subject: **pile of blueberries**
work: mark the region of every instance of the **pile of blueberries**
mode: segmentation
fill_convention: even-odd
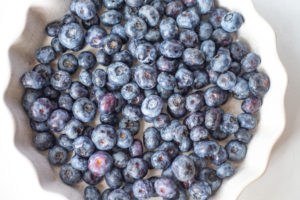
[[[244,159],[257,122],[256,114],[262,105],[262,99],[271,86],[267,75],[256,70],[261,62],[260,56],[249,52],[245,44],[234,40],[235,32],[242,26],[244,19],[241,14],[215,7],[214,0],[102,0],[71,0],[70,13],[63,16],[62,20],[51,22],[45,28],[46,34],[52,38],[51,45],[42,47],[36,51],[36,59],[39,63],[30,71],[23,74],[20,81],[26,89],[23,98],[23,106],[30,119],[30,124],[35,133],[33,144],[40,151],[48,151],[49,164],[60,167],[60,179],[68,185],[75,185],[82,180],[88,185],[84,191],[84,199],[89,200],[117,200],[146,199],[159,196],[164,199],[181,200],[191,198],[197,200],[205,200],[215,193],[221,185],[223,179],[230,177],[235,173],[235,164]],[[241,100],[242,113],[237,116],[225,112],[221,107],[232,98]],[[143,131],[143,141],[134,137],[139,133],[141,120],[153,125]],[[101,192],[95,187],[104,178],[109,188]],[[151,170],[163,170],[160,177],[151,176]],[[96,54],[82,49],[87,46],[98,51]]]

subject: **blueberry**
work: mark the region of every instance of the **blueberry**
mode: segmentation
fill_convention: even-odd
[[[116,24],[112,27],[111,32],[111,34],[114,34],[120,37],[123,43],[126,43],[128,40],[125,29],[124,25],[120,24]]]
[[[268,76],[266,74],[262,73],[254,73],[254,74],[250,76],[249,81],[249,88],[252,94],[253,94],[258,97],[262,97],[261,98],[269,91],[270,87],[270,80]]]
[[[94,25],[90,27],[86,33],[85,39],[86,43],[92,47],[97,48],[101,47],[101,46],[103,43],[103,39],[107,34],[106,30],[103,28],[97,25]]]
[[[229,71],[233,72],[237,77],[241,72],[241,67],[240,63],[234,61],[234,62],[231,63],[229,70]]]
[[[116,53],[120,50],[122,46],[122,42],[121,38],[117,35],[113,34],[112,34],[105,36],[103,39],[103,44],[102,46],[105,53],[109,55],[112,55]]]
[[[76,23],[68,23],[70,24],[65,24],[61,26],[60,31],[58,36],[60,43],[64,46],[69,49],[74,49],[78,48],[82,46],[84,42],[84,32],[82,28]]]
[[[84,199],[87,200],[101,200],[101,195],[99,191],[96,187],[92,186],[87,186],[84,191]]]
[[[138,180],[136,181],[135,181],[132,188],[133,188],[133,193],[136,198],[140,199],[144,199],[151,198],[153,195],[154,191],[154,187],[150,180]]]
[[[139,17],[145,20],[149,26],[153,27],[157,25],[160,19],[160,15],[156,8],[150,5],[145,5],[140,8],[138,13]]]
[[[65,71],[71,74],[74,74],[76,71],[78,67],[78,62],[77,58],[72,54],[68,53],[63,55],[59,58],[58,63],[58,69],[61,70]]]
[[[225,148],[228,154],[228,159],[232,161],[240,161],[244,159],[246,155],[247,151],[247,148],[245,144],[240,142],[236,140],[231,140],[226,146]]]
[[[163,88],[160,84],[157,84],[157,88],[156,89],[160,97],[164,100],[166,100],[172,95],[173,91],[171,90],[167,90]]]
[[[175,182],[171,179],[166,177],[160,177],[162,178],[158,178],[154,183],[155,192],[161,197],[165,198],[170,199],[176,196],[177,192],[177,186]]]
[[[129,195],[130,194],[128,194],[122,189],[117,189],[113,190],[113,191],[109,193],[108,198],[108,200],[116,200],[114,199],[123,200],[129,200],[131,199]]]
[[[208,130],[205,128],[201,126],[196,126],[192,129],[191,129],[190,133],[190,137],[192,141],[197,142],[201,140],[207,139],[209,134]]]
[[[77,1],[74,8],[75,8],[75,13],[76,11],[77,16],[83,20],[87,20],[91,19],[96,15],[97,11],[97,9],[93,1],[91,0],[79,0],[81,1]]]
[[[85,158],[78,156],[79,155],[74,155],[71,160],[71,162],[70,162],[73,168],[78,170],[81,171],[86,171],[88,168],[88,160]]]
[[[237,132],[239,128],[239,124],[237,118],[235,117],[231,114],[224,114],[223,116],[222,123],[220,125],[220,130],[225,133],[229,134],[233,134]]]
[[[173,173],[178,180],[183,182],[186,181],[191,180],[195,175],[196,171],[194,163],[192,159],[185,155],[179,155],[172,163],[172,169]]]
[[[82,157],[89,158],[87,157],[91,156],[95,149],[95,147],[92,141],[89,137],[85,136],[81,136],[77,138],[76,138],[73,143],[73,147],[76,154]]]
[[[152,42],[157,42],[159,41],[161,36],[159,31],[153,28],[154,29],[149,29],[145,36],[145,39],[148,41],[154,43]]]
[[[91,52],[87,51],[83,51],[85,52],[81,52],[78,56],[78,64],[81,68],[86,69],[90,69],[97,65],[95,64],[97,63],[95,55]]]
[[[78,21],[76,17],[72,14],[65,14],[62,18],[62,20],[63,24],[74,23],[78,23]]]
[[[162,19],[160,23],[159,28],[161,35],[164,40],[171,39],[176,39],[178,35],[179,31],[178,30],[178,26],[177,28],[176,22],[173,18],[169,17]]]
[[[67,162],[68,158],[68,151],[62,147],[60,146],[53,146],[48,153],[48,160],[51,165],[55,166],[59,166],[63,165]]]
[[[238,132],[235,133],[235,137],[237,141],[238,139],[238,141],[243,143],[248,144],[252,138],[252,134],[247,131],[249,130],[242,128],[240,128]]]
[[[161,98],[159,96],[155,95],[151,95],[147,97],[146,98],[143,102],[141,108],[142,113],[146,116],[153,118],[157,117],[162,112],[163,106],[163,102]]]
[[[139,129],[140,126],[139,121],[133,121],[126,118],[121,118],[120,122],[119,123],[119,128],[125,128],[129,129],[132,134],[135,135],[138,133]]]
[[[51,130],[55,132],[59,132],[63,130],[67,123],[70,119],[70,116],[68,112],[62,109],[57,109],[52,112],[48,120],[47,119],[47,124],[50,130]]]
[[[219,76],[217,80],[217,84],[221,89],[225,90],[229,90],[233,88],[236,84],[236,75],[232,72],[228,71],[228,72],[221,74]]]
[[[200,89],[208,85],[209,83],[209,79],[208,75],[205,71],[199,70],[197,70],[193,72],[194,78],[194,82],[193,87],[196,89]]]
[[[141,18],[137,17],[133,17],[129,19],[128,20],[125,25],[125,29],[126,33],[129,38],[140,39],[144,38],[144,37],[147,32],[147,25],[145,21]]]
[[[84,128],[84,126],[79,120],[73,119],[71,120],[66,124],[65,129],[65,133],[70,139],[74,139],[81,135],[82,135]]]
[[[153,124],[156,129],[161,130],[163,128],[167,127],[170,122],[170,117],[166,114],[163,113],[159,115],[154,119]]]
[[[223,146],[220,146],[220,148],[218,152],[212,157],[212,163],[215,165],[219,166],[223,163],[227,161],[228,157],[228,156],[227,152]]]
[[[65,184],[70,185],[74,185],[80,182],[82,177],[82,175],[80,171],[75,169],[70,165],[72,164],[66,164],[61,167],[59,175],[61,179]]]
[[[203,108],[205,104],[203,96],[201,93],[197,92],[198,93],[193,93],[188,95],[186,98],[186,102],[185,107],[188,111],[193,112],[199,111]]]
[[[56,37],[52,39],[51,42],[51,46],[55,52],[57,54],[61,54],[65,52],[66,50],[66,48],[62,45],[57,37]]]
[[[143,135],[143,139],[145,147],[150,150],[154,150],[155,149],[159,146],[160,142],[160,135],[157,129],[152,127],[149,127],[144,131]]]
[[[211,24],[212,24],[215,29],[221,27],[221,23],[224,16],[226,15],[227,11],[224,9],[222,8],[218,8],[213,11],[209,13],[209,17],[208,19]],[[201,0],[204,1],[206,0]]]
[[[95,5],[95,6],[98,12],[101,8],[102,6],[102,1],[98,0],[92,0]]]
[[[182,56],[184,48],[181,42],[177,40],[166,40],[162,42],[160,46],[160,53],[164,56],[168,58],[178,58]]]
[[[56,56],[56,52],[54,50],[51,46],[46,46],[41,48],[36,51],[36,55],[35,55],[38,62],[39,62],[43,64],[47,64],[53,61],[54,59],[55,61]]]
[[[124,171],[122,171],[125,183],[132,185],[130,184],[134,183],[135,179],[129,174],[129,170],[126,168],[124,169],[122,170]],[[127,193],[131,195],[129,196],[133,196],[133,193],[132,195],[129,193],[132,193],[132,188],[131,186],[130,190],[128,189],[130,191]]]
[[[214,86],[207,89],[204,94],[204,99],[206,103],[206,105],[213,107],[220,106],[227,102],[228,96],[228,92],[227,92],[216,86]]]
[[[95,87],[99,87],[101,88],[105,86],[106,82],[106,73],[103,69],[99,69],[99,68],[95,70],[92,73],[92,80],[93,84]]]
[[[205,61],[205,59],[204,55],[199,49],[193,48],[188,48],[184,50],[183,55],[183,60],[186,65],[194,69],[202,68]]]
[[[122,88],[121,91],[121,93],[122,97],[126,100],[130,100],[135,98],[139,95],[140,91],[140,90],[137,84],[133,82],[125,84]]]
[[[109,10],[104,12],[103,12],[100,17],[100,19],[102,23],[103,24],[107,26],[112,26],[120,23],[122,19],[122,17],[121,13],[116,10]]]
[[[188,190],[191,197],[195,200],[206,200],[211,196],[212,192],[210,185],[207,182],[203,181],[196,181],[190,186]]]
[[[90,97],[89,97],[91,101],[95,103],[97,105],[98,105],[104,95],[105,95],[106,91],[104,88],[102,88],[94,87],[90,92]]]
[[[112,189],[108,188],[106,189],[102,192],[101,199],[104,200],[108,200],[108,195],[114,190]]]
[[[89,31],[90,28],[96,25],[99,26],[100,24],[100,20],[98,15],[96,14],[92,19],[88,20],[82,20],[81,23],[84,29],[85,29]],[[86,43],[90,44],[91,43],[86,40]],[[91,33],[87,34],[86,35],[86,39],[88,34],[89,35]],[[91,41],[90,39],[89,41]]]
[[[79,74],[79,79],[80,83],[87,87],[91,87],[93,83],[92,82],[92,73],[90,71],[86,70],[82,70]]]
[[[147,164],[149,169],[153,169],[153,167],[151,163],[151,159],[153,154],[155,153],[151,151],[147,151],[149,152],[145,152],[143,155],[143,159]]]
[[[192,140],[188,137],[183,137],[181,141],[179,141],[179,150],[182,152],[188,152],[192,149],[193,145],[193,144]]]
[[[115,168],[113,168],[113,169],[105,174],[105,177],[106,183],[110,188],[114,189],[118,188],[122,185],[123,181],[122,173],[121,173],[119,169]]]
[[[125,2],[128,6],[133,7],[139,7],[143,4],[143,0],[125,0]]]
[[[241,42],[233,42],[230,47],[230,51],[233,59],[238,60],[236,61],[240,61],[248,54],[248,50],[245,44]]]
[[[100,110],[101,114],[110,114],[115,111],[117,100],[115,95],[111,93],[108,93],[104,95],[99,102],[98,106],[99,112]]]
[[[174,137],[173,140],[178,143],[179,143],[184,140],[189,136],[189,132],[186,126],[184,125],[178,124],[174,129],[173,133]]]
[[[167,16],[174,17],[174,18],[178,16],[183,10],[184,9],[184,5],[183,5],[182,1],[178,0],[174,1],[170,1],[172,2],[168,3],[165,9],[165,12]]]
[[[216,43],[211,40],[206,40],[202,42],[200,49],[202,51],[206,58],[206,61],[211,61],[214,57],[216,49]]]
[[[250,96],[250,92],[249,88],[248,83],[245,79],[241,78],[237,78],[237,80],[235,86],[231,89],[234,95],[234,98],[239,99],[239,100],[244,99]]]
[[[129,155],[132,157],[141,157],[143,154],[143,146],[142,142],[138,139],[135,139],[132,144],[129,148]]]
[[[57,36],[59,32],[59,28],[61,24],[61,22],[59,21],[53,21],[46,25],[45,30],[46,34],[51,37],[55,37]]]
[[[175,143],[171,142],[163,142],[158,148],[159,151],[163,151],[167,152],[170,158],[173,159],[179,154],[178,144],[177,146]]]
[[[22,102],[23,108],[27,111],[29,110],[33,102],[35,102],[38,98],[42,96],[42,91],[40,90],[30,89],[26,89],[22,98]]]
[[[222,131],[218,128],[218,129],[211,131],[210,136],[214,139],[220,141],[224,140],[229,137],[229,134]]]
[[[250,114],[242,113],[243,114],[239,114],[237,118],[241,128],[245,128],[249,130],[254,129],[256,127],[257,123],[257,121],[255,117],[254,116]]]
[[[71,150],[72,152],[74,148],[73,147],[73,140],[66,136],[66,134],[61,134],[58,139],[58,144],[62,147],[70,152]]]
[[[148,168],[147,164],[143,159],[139,158],[133,158],[131,159],[130,159],[125,169],[128,170],[128,174],[133,178],[136,179],[140,179],[146,176],[147,172],[148,172]]]
[[[152,44],[148,43],[143,43],[138,45],[135,51],[135,56],[138,61],[142,63],[147,64],[153,63],[156,59],[157,55],[155,47]]]
[[[79,82],[75,81],[76,82],[73,82],[69,90],[69,93],[71,97],[75,100],[82,97],[86,97],[88,95],[88,91],[86,87]]]
[[[163,0],[152,0],[151,5],[155,8],[156,8],[158,12],[162,15],[164,14],[165,8],[163,7],[165,7],[162,1]]]
[[[52,75],[51,80],[51,86],[55,89],[59,91],[65,90],[70,88],[72,82],[72,78],[70,74],[68,72],[60,70],[58,70]]]
[[[190,47],[188,48],[195,47],[199,42],[199,40],[197,35],[194,31],[190,30],[182,30],[184,31],[180,32],[179,40],[183,43],[185,47]]]
[[[125,5],[123,9],[123,16],[125,20],[128,20],[132,18],[133,17],[137,17],[139,9],[138,7],[133,7],[126,5]]]
[[[54,107],[50,100],[46,98],[38,98],[33,102],[28,111],[28,114],[31,119],[38,122],[42,122],[46,121],[49,117],[54,108]]]
[[[168,111],[172,117],[176,118],[180,118],[184,116],[186,113],[187,112],[185,107],[186,103],[186,101],[184,97],[178,94],[174,94],[170,96],[168,100]]]
[[[128,65],[129,66],[131,66],[133,62],[133,59],[129,51],[127,50],[123,50],[119,52],[118,51],[115,55],[114,53],[113,60],[113,62],[122,62]]]
[[[214,9],[215,5],[214,0],[197,0],[198,5],[200,13],[203,14],[207,14],[209,13]]]
[[[232,34],[227,32],[222,29],[217,29],[213,32],[212,37],[212,38],[216,43],[217,44],[223,46],[227,46],[231,44],[233,40],[233,38]]]
[[[180,122],[176,120],[172,120],[171,123],[165,124],[165,125],[162,129],[161,127],[160,133],[162,140],[167,141],[171,141],[175,138],[174,137],[175,128],[180,125]]]
[[[204,158],[199,158],[195,153],[191,153],[190,155],[189,153],[189,157],[192,161],[193,160],[196,170],[196,174],[198,173],[197,171],[201,171],[199,170],[206,167],[208,163],[208,160]]]
[[[190,131],[191,130],[194,128],[194,127],[202,125],[205,119],[204,113],[198,112],[193,112],[184,119],[184,123]]]
[[[72,109],[73,114],[75,118],[83,122],[88,123],[86,122],[90,122],[94,119],[96,112],[96,107],[94,103],[87,98],[85,97],[84,97],[77,99],[74,103]]]
[[[251,114],[256,112],[259,111],[259,110],[262,105],[262,99],[254,96],[252,96],[247,98],[242,102],[242,106],[241,106],[243,111],[247,113],[250,113]]]
[[[220,187],[222,183],[222,179],[221,179],[216,175],[216,171],[210,168],[205,168],[201,170],[199,177],[200,180],[205,182],[209,184],[213,193],[214,192]]]
[[[193,73],[190,71],[184,68],[179,68],[175,75],[175,76],[179,88],[183,88],[187,87],[192,86],[194,80]]]
[[[214,71],[222,73],[227,71],[229,68],[231,63],[231,59],[230,55],[223,54],[219,54],[215,56],[212,60],[211,66]]]
[[[92,174],[91,171],[87,170],[89,171],[84,172],[82,179],[84,180],[84,182],[90,185],[97,185],[102,179],[102,177],[99,177]]]
[[[107,70],[108,78],[109,82],[110,82],[118,86],[121,86],[129,82],[131,74],[130,68],[125,64],[120,62],[117,62],[110,65],[109,66]]]
[[[123,108],[125,104],[125,101],[122,96],[120,92],[113,92],[114,96],[115,94],[116,100],[116,105],[115,110],[117,113],[121,112],[121,111]]]
[[[243,17],[240,13],[236,12],[229,12],[224,15],[221,22],[222,29],[223,28],[225,31],[230,32],[235,32],[240,29],[240,28],[244,22],[244,18]]]
[[[129,158],[127,154],[121,151],[116,153],[115,153],[112,155],[114,160],[114,166],[118,168],[121,168],[122,169],[126,167],[129,160]]]
[[[206,111],[205,116],[205,126],[210,130],[217,130],[221,122],[223,113],[224,111],[220,108],[210,108]]]
[[[117,135],[117,143],[116,143],[118,147],[125,149],[130,147],[132,145],[133,141],[133,137],[131,132],[127,129],[118,129],[116,133]]]
[[[130,105],[129,104],[125,106],[122,111],[122,115],[127,118],[133,121],[138,121],[140,119],[141,115],[141,111],[139,107],[138,106]]]
[[[45,88],[44,89],[44,95],[45,97],[50,99],[52,100],[56,100],[60,94],[61,93],[49,86]],[[53,102],[52,103],[53,105]]]
[[[56,143],[56,139],[54,135],[52,133],[48,132],[39,132],[33,139],[33,143],[35,148],[40,151],[44,151],[52,148]]]
[[[112,113],[108,114],[100,114],[100,120],[102,124],[105,124],[114,125],[118,124],[119,120],[117,114],[115,113]]]
[[[47,124],[46,120],[45,122],[37,122],[31,119],[30,122],[30,126],[32,129],[33,130],[37,132],[41,132],[48,131],[49,129],[47,125]]]
[[[223,179],[226,178],[233,176],[235,172],[235,168],[234,167],[231,163],[227,162],[223,164],[217,168],[216,172],[218,176],[219,177]]]
[[[93,131],[91,137],[92,140],[97,149],[102,150],[109,150],[113,148],[116,145],[117,141],[117,136],[115,132],[115,129],[110,125],[105,124],[101,124],[97,126],[96,127]]]
[[[187,29],[193,29],[197,26],[198,26],[200,22],[200,18],[198,14],[194,10],[190,9],[187,9],[178,15],[176,19],[177,24],[180,28]]]
[[[60,95],[58,101],[58,103],[59,107],[69,111],[72,110],[73,102],[73,100],[69,94],[64,93]]]
[[[21,82],[23,86],[23,87],[27,88],[36,89],[40,89],[47,85],[47,81],[43,76],[41,73],[34,71],[28,71],[23,74],[21,78]]]
[[[134,77],[136,82],[139,86],[140,88],[145,89],[151,89],[155,87],[157,82],[157,72],[155,68],[149,65],[143,64],[145,65],[142,65],[138,66],[135,72]]]
[[[104,0],[103,2],[104,6],[108,9],[119,9],[123,6],[124,2],[124,0]]]
[[[88,167],[92,174],[99,177],[104,176],[112,167],[113,163],[113,159],[110,154],[103,151],[99,151],[95,153],[89,158],[88,165]]]
[[[110,55],[106,54],[104,50],[102,49],[101,49],[97,52],[96,57],[98,64],[105,66],[107,66],[111,63],[111,59],[112,60]]]
[[[206,140],[208,141],[203,141],[197,142],[194,146],[194,150],[195,154],[196,154],[201,158],[207,158],[212,157],[217,154],[220,148],[220,146],[217,142],[210,140]]]
[[[200,24],[198,31],[200,41],[204,41],[209,39],[211,36],[213,31],[213,27],[212,26],[209,22],[203,21],[201,21]]]

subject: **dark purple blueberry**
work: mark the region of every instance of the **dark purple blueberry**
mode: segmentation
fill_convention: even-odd
[[[185,139],[189,136],[189,132],[186,126],[184,125],[179,124],[179,125],[175,127],[173,132],[174,138],[173,140],[178,143],[179,143]]]
[[[186,101],[184,97],[178,94],[173,94],[175,95],[170,96],[168,100],[168,111],[172,117],[176,118],[180,118],[184,116],[185,115],[187,111],[185,107],[186,103]]]
[[[108,188],[106,189],[102,192],[101,199],[104,200],[108,200],[108,198],[109,194],[114,190],[112,189]]]
[[[60,146],[55,146],[51,148],[48,153],[48,160],[51,165],[56,166],[60,166],[66,164],[69,155],[67,150]]]
[[[40,64],[36,65],[33,69],[33,71],[38,72],[40,75],[41,73],[42,78],[45,79],[46,83],[45,85],[50,85],[50,81],[52,74],[53,76],[54,71],[52,67],[48,65],[44,64]]]
[[[159,28],[161,35],[164,40],[172,39],[176,39],[178,35],[179,32],[178,29],[176,22],[173,18],[169,17],[162,19],[160,23]]]
[[[203,141],[197,142],[194,146],[194,150],[195,154],[196,154],[201,158],[210,158],[217,154],[219,152],[220,146],[217,142],[210,140],[206,140],[208,141]]]
[[[35,102],[38,98],[42,96],[42,91],[40,90],[30,89],[26,89],[22,98],[22,102],[23,108],[27,111],[29,110],[33,102]]]
[[[97,9],[95,3],[91,0],[82,0],[80,1],[76,1],[75,5],[74,6],[74,10],[78,17],[82,19],[83,20],[88,20],[92,18],[96,15],[97,11]]]
[[[65,127],[67,123],[70,119],[70,114],[66,111],[62,109],[57,109],[52,112],[48,120],[47,119],[47,124],[50,130],[55,131],[53,132],[58,132],[62,131]]]
[[[242,109],[244,112],[252,114],[253,113],[258,112],[262,105],[262,99],[254,96],[253,96],[246,98],[242,103]]]
[[[66,136],[68,135],[65,134],[61,134],[58,139],[58,144],[62,147],[70,152],[71,150],[72,152],[74,148],[73,147],[73,140]]]
[[[125,20],[128,20],[132,18],[133,17],[137,17],[139,8],[137,7],[133,7],[126,5],[125,5],[123,9],[123,16]]]
[[[172,179],[165,177],[160,177],[162,178],[158,178],[154,183],[155,192],[161,197],[165,198],[170,199],[176,196],[177,192],[177,187],[176,183]]]
[[[224,140],[229,137],[229,134],[222,131],[218,128],[219,129],[214,130],[210,132],[210,136],[214,139],[220,141]]]
[[[208,85],[209,83],[209,79],[208,75],[205,71],[199,70],[197,70],[193,72],[194,78],[194,82],[193,87],[196,89],[200,89]]]
[[[138,13],[139,17],[145,20],[149,26],[154,27],[157,25],[160,19],[160,15],[156,8],[150,5],[145,5],[140,8]]]
[[[66,71],[58,70],[52,75],[51,80],[51,86],[56,90],[60,91],[64,90],[69,89],[72,83],[72,79],[71,75],[67,72]]]
[[[89,122],[91,122],[94,118],[96,114],[96,105],[91,101],[88,98],[84,97],[76,100],[73,105],[72,110],[74,117],[79,120],[86,123]]]
[[[113,191],[109,193],[108,198],[108,200],[117,200],[115,199],[124,200],[129,200],[131,199],[129,194],[127,193],[122,189],[117,189],[113,190]]]
[[[210,40],[206,40],[204,41],[203,41],[200,48],[204,55],[205,55],[206,59],[206,61],[210,61],[214,58],[216,49],[216,45],[214,41]]]
[[[52,100],[56,100],[60,94],[61,93],[49,86],[45,88],[44,87],[44,91],[43,92],[45,97],[50,99]]]
[[[101,49],[97,52],[96,57],[98,64],[105,66],[108,66],[111,62],[111,56],[105,53],[106,52],[102,49]]]
[[[220,54],[216,55],[212,60],[211,65],[212,70],[214,70],[214,71],[222,73],[227,71],[230,67],[231,62],[231,58],[230,55],[224,54]]]
[[[216,171],[213,169],[209,168],[205,168],[203,169],[202,169],[198,178],[202,181],[203,181],[209,184],[211,188],[212,192],[214,192],[219,189],[222,183],[222,179],[221,179],[216,175]]]
[[[93,102],[98,106],[99,103],[104,95],[106,94],[106,90],[103,88],[94,87],[90,92],[90,94],[89,99]]]
[[[236,62],[232,62],[230,66],[229,71],[233,72],[237,77],[239,75],[241,71],[241,67],[240,63]]]
[[[241,128],[245,128],[249,130],[251,130],[255,128],[257,124],[257,121],[255,117],[251,114],[241,113],[243,114],[239,114],[237,118],[239,122]]]
[[[146,97],[142,104],[141,109],[142,113],[147,116],[153,118],[157,117],[162,111],[163,107],[163,102],[161,98],[159,96],[155,95],[151,95],[147,97]]]
[[[61,167],[59,175],[61,179],[65,184],[70,185],[74,185],[80,182],[82,177],[82,175],[80,171],[75,169],[70,165],[72,164],[66,164]]]
[[[156,129],[161,130],[163,128],[167,127],[169,125],[170,121],[170,117],[166,114],[163,113],[161,114],[154,119],[153,124]]]
[[[92,174],[99,177],[103,176],[112,168],[113,164],[113,159],[110,154],[103,151],[99,151],[95,153],[89,158],[88,165],[88,167]]]
[[[200,24],[198,31],[200,41],[204,41],[209,39],[211,36],[213,31],[213,27],[212,26],[209,22],[203,21],[201,21]]]
[[[252,134],[247,131],[249,130],[242,128],[240,128],[238,132],[235,133],[235,139],[239,141],[240,142],[247,144],[249,143],[252,138]]]
[[[112,34],[105,36],[103,39],[102,47],[105,53],[109,55],[112,55],[120,51],[120,50],[122,46],[122,41],[120,37],[114,34]]]
[[[230,90],[233,92],[234,96],[234,98],[239,99],[239,100],[244,99],[250,96],[250,92],[249,88],[248,83],[245,79],[241,78],[237,78],[237,80],[235,86]]]
[[[132,144],[129,148],[129,155],[132,157],[141,157],[143,154],[143,146],[142,142],[138,139],[135,139]]]
[[[170,40],[164,40],[160,45],[160,53],[164,56],[168,58],[180,58],[182,55],[184,50],[184,46],[183,45],[180,41],[172,39]]]
[[[108,114],[100,114],[100,120],[102,124],[105,124],[114,125],[118,124],[119,120],[119,119],[116,113],[112,113]]]
[[[96,64],[97,63],[95,55],[92,52],[86,51],[82,52],[78,55],[78,63],[79,67],[80,67],[84,69],[89,69],[93,68]]]
[[[133,190],[134,197],[136,197],[138,199],[147,199],[152,197],[154,192],[154,187],[151,181],[147,180],[139,180],[135,181],[132,188]]]
[[[153,169],[153,167],[151,163],[151,158],[154,153],[155,152],[149,151],[147,153],[146,151],[143,155],[143,159],[147,164],[149,169]]]
[[[224,15],[221,22],[222,29],[223,28],[225,31],[230,32],[234,32],[238,31],[244,22],[244,18],[243,17],[240,13],[236,12],[229,12]]]
[[[195,200],[206,200],[211,196],[212,192],[210,185],[206,182],[202,181],[196,181],[190,186],[188,190],[191,197]]]
[[[228,159],[232,161],[240,161],[244,159],[246,155],[247,151],[247,146],[243,143],[236,140],[231,140],[226,146],[225,148],[228,154]]]
[[[140,91],[140,90],[137,84],[133,82],[125,84],[122,88],[121,91],[121,93],[122,97],[126,100],[130,100],[135,98],[139,95]]]
[[[33,143],[35,148],[40,151],[44,151],[52,148],[56,143],[56,139],[54,135],[52,133],[48,132],[39,132],[33,139]]]
[[[95,70],[92,73],[92,81],[94,86],[96,87],[100,87],[100,88],[105,86],[106,82],[106,75],[107,75],[105,71],[103,69],[99,69],[99,68]]]
[[[47,124],[46,120],[45,122],[37,122],[31,119],[30,122],[30,126],[33,130],[37,132],[41,132],[48,131],[49,129],[47,125]]]
[[[160,84],[157,84],[157,85],[156,89],[159,95],[163,100],[167,100],[173,93],[173,91],[171,90],[167,90],[163,88]]]
[[[190,151],[193,147],[193,143],[191,139],[188,137],[183,137],[181,141],[178,143],[180,145],[178,146],[180,151],[181,152],[185,153]]]
[[[146,175],[148,171],[148,166],[146,162],[143,159],[139,158],[133,158],[131,159],[130,159],[125,169],[132,178],[136,179],[140,179],[146,176]]]
[[[148,150],[153,150],[157,148],[159,146],[160,142],[160,136],[159,132],[156,128],[152,127],[149,127],[144,131],[143,136],[143,142],[145,146]]]
[[[125,106],[122,110],[122,114],[124,117],[129,119],[133,121],[138,121],[140,119],[141,115],[141,111],[139,107],[138,106],[130,105],[129,104]]]
[[[128,41],[128,37],[127,37],[124,25],[120,24],[117,24],[113,26],[111,30],[111,34],[113,34],[118,35],[121,39],[123,43],[126,43]]]
[[[193,29],[197,26],[198,26],[200,22],[200,18],[197,12],[194,11],[196,10],[191,9],[187,9],[179,14],[176,19],[177,24],[180,28],[185,29]]]
[[[84,182],[90,185],[97,185],[102,179],[102,177],[99,177],[92,174],[91,171],[87,170],[89,171],[84,172],[82,179],[84,180]]]
[[[88,30],[92,27],[95,26],[99,26],[100,24],[100,20],[98,15],[96,14],[92,19],[88,20],[81,20],[81,23],[84,29]],[[91,44],[92,44],[94,43],[90,41],[92,40],[87,41],[86,39],[86,43],[88,43],[88,44],[92,46]]]
[[[152,44],[148,43],[143,43],[138,45],[135,51],[135,56],[138,61],[144,64],[148,64],[152,63],[156,60],[157,54],[155,47]]]
[[[249,88],[251,92],[252,93],[256,96],[261,98],[269,91],[270,87],[270,80],[268,76],[266,74],[262,73],[256,73],[251,76],[250,75],[249,82]]]

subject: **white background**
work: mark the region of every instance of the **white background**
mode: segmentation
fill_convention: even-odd
[[[286,97],[287,127],[284,134],[274,148],[269,165],[266,172],[263,177],[246,189],[242,194],[239,200],[300,200],[300,102],[300,8],[300,0],[254,0],[256,8],[260,13],[273,26],[278,38],[278,49],[280,57],[288,72],[289,78],[289,84]],[[19,154],[10,144],[13,142],[13,133],[5,130],[12,130],[13,124],[8,118],[9,113],[3,104],[3,100],[1,97],[0,102],[0,122],[1,126],[0,141],[0,200],[11,200],[24,199],[37,200],[41,199],[46,200],[64,200],[61,196],[41,190],[34,171],[29,162],[25,157],[13,156]],[[24,8],[29,4],[30,0],[2,0],[0,6],[0,56],[1,60],[0,71],[0,93],[3,94],[9,79],[9,68],[7,51],[9,46],[19,35],[23,27],[23,19],[25,16]]]

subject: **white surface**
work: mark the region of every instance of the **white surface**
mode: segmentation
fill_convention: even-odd
[[[296,0],[290,0],[284,1],[280,0],[272,1],[268,0],[260,1],[256,0],[257,4],[268,20],[273,22],[272,24],[279,35],[279,52],[283,62],[289,71],[290,79],[290,84],[287,101],[288,123],[287,133],[282,139],[280,145],[277,145],[273,155],[269,170],[262,180],[251,186],[248,190],[244,192],[241,198],[243,200],[258,199],[288,199],[293,200],[299,199],[300,193],[297,189],[299,177],[298,169],[293,166],[297,166],[297,157],[296,152],[299,152],[300,147],[297,149],[297,121],[298,101],[297,96],[292,93],[298,92],[299,78],[296,77],[299,71],[296,64],[298,51],[296,42],[300,43],[300,39],[297,34],[300,16],[299,8],[297,11]],[[7,140],[14,140],[13,135],[5,131],[9,129],[14,125],[11,122],[6,120],[9,114],[6,109],[2,107],[3,103],[1,98],[1,117],[3,137],[0,141],[2,159],[0,167],[1,172],[1,186],[0,199],[14,200],[15,199],[49,199],[62,200],[63,198],[57,195],[48,193],[40,189],[37,177],[33,177],[34,171],[26,158],[20,158],[16,161],[14,156],[8,156],[19,153],[12,147],[7,145]],[[2,3],[0,17],[2,28],[1,39],[4,39],[1,43],[1,55],[7,55],[7,45],[16,39],[23,28],[20,19],[26,17],[23,9],[29,1],[19,1],[13,0]],[[5,73],[1,73],[1,95],[5,87],[4,86],[8,79],[9,72],[4,70]],[[8,30],[4,32],[3,27],[9,27],[8,22],[19,29],[12,32]],[[8,63],[2,62],[2,69],[8,69]],[[26,184],[28,179],[32,181],[30,185]],[[300,158],[298,158],[298,164],[300,164]],[[7,60],[7,57],[0,60]],[[294,184],[292,184],[291,180],[294,180]]]

